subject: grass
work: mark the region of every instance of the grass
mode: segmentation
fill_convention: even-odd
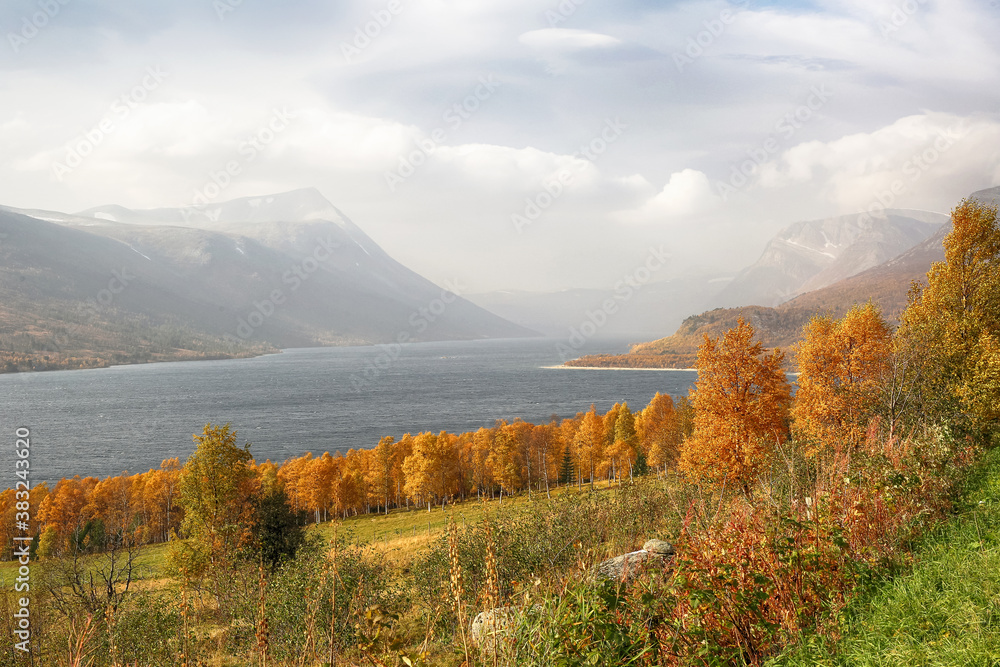
[[[495,513],[501,507],[511,507],[548,502],[545,493],[532,492],[531,497],[526,493],[511,497],[504,497],[502,504],[498,499],[483,501],[472,499],[448,505],[443,509],[436,505],[429,511],[425,509],[393,509],[387,514],[358,515],[335,522],[329,521],[317,524],[310,524],[309,529],[320,535],[323,540],[330,540],[335,529],[342,535],[346,535],[350,543],[371,547],[374,551],[384,554],[388,561],[396,565],[403,565],[411,561],[411,556],[424,549],[434,540],[444,535],[451,517],[460,528],[480,523],[486,512]],[[551,489],[551,496],[581,492],[571,485]],[[599,492],[613,488],[606,483],[600,483],[595,487]],[[585,486],[582,492],[587,492],[590,488]]]
[[[915,564],[912,571],[885,584],[873,593],[856,600],[845,615],[844,634],[840,641],[830,646],[816,639],[775,661],[776,665],[925,666],[1000,666],[1000,447],[986,454],[982,464],[970,477],[954,518],[928,536],[915,552]]]
[[[425,548],[435,539],[443,535],[452,516],[459,526],[480,523],[486,511],[495,512],[501,505],[499,500],[482,501],[471,499],[446,506],[444,510],[439,506],[434,506],[430,512],[425,509],[393,509],[387,515],[372,514],[356,516],[337,521],[336,530],[354,544],[371,546],[375,551],[383,553],[396,563],[410,561],[408,556]],[[142,547],[137,560],[141,579],[160,579],[166,577],[166,556],[170,547],[166,542]],[[530,499],[527,493],[502,499],[502,507],[547,501],[544,493],[532,492]],[[11,582],[17,575],[18,565],[17,561],[0,561],[0,581]],[[332,520],[309,525],[307,530],[318,533],[325,541],[332,537],[335,528]],[[552,495],[577,492],[576,487],[560,487],[551,489]],[[597,490],[612,488],[607,483],[598,483]]]

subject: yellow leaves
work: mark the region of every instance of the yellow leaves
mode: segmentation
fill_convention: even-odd
[[[636,418],[637,435],[642,446],[647,452],[648,463],[653,467],[672,466],[677,459],[681,436],[681,426],[679,414],[670,395],[663,395],[657,392],[647,407]]]
[[[957,389],[965,404],[969,406],[986,421],[997,422],[1000,418],[1000,368],[1000,340],[995,336],[985,332],[979,336],[979,345],[972,355],[970,372],[964,383]]]
[[[933,409],[935,417],[969,422],[989,428],[997,415],[995,405],[1000,399],[1000,383],[996,369],[994,341],[1000,334],[1000,232],[996,206],[988,206],[966,199],[952,213],[952,230],[945,239],[945,261],[936,263],[928,274],[927,289],[911,293],[911,302],[902,316],[901,338],[918,354],[925,410]]]
[[[206,424],[201,435],[193,435],[197,446],[196,451],[188,458],[180,478],[181,502],[186,511],[184,525],[191,534],[196,536],[213,551],[227,552],[243,543],[247,538],[247,531],[253,511],[252,499],[258,489],[258,480],[252,468],[253,461],[247,446],[241,448],[236,445],[236,433],[229,425],[217,426]]]

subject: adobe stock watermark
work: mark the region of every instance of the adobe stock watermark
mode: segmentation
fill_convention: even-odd
[[[295,293],[321,266],[331,258],[334,250],[341,246],[328,235],[325,239],[316,239],[316,247],[303,259],[295,263],[282,273],[281,281],[285,288],[279,287],[272,290],[264,299],[253,302],[253,308],[244,316],[238,318],[235,335],[228,334],[223,337],[232,344],[238,344],[244,342],[286,303],[290,295]]]
[[[877,25],[881,34],[884,39],[888,39],[894,33],[898,31],[909,22],[912,17],[921,9],[921,6],[926,4],[928,0],[903,0],[903,2],[892,6],[888,19],[879,20]]]
[[[371,385],[401,357],[406,344],[419,341],[419,335],[424,332],[446,312],[451,304],[455,303],[464,291],[458,280],[446,280],[440,294],[424,306],[420,307],[408,317],[408,327],[398,332],[393,342],[375,345],[376,355],[366,363],[360,374],[352,374],[350,378],[351,388],[355,391],[362,391]]]
[[[543,181],[541,189],[533,195],[526,197],[523,209],[510,215],[510,219],[517,233],[522,234],[525,228],[535,223],[562,195],[575,178],[573,173],[568,169],[563,169]],[[577,171],[584,169],[587,164],[596,162],[608,150],[609,146],[617,141],[629,126],[616,117],[612,119],[606,119],[604,127],[594,138],[579,147],[579,151],[574,155]]]
[[[556,7],[545,11],[544,16],[549,28],[555,28],[559,25],[567,21],[587,0],[561,0]]]
[[[951,127],[942,132],[923,150],[910,156],[902,165],[901,172],[905,178],[894,179],[886,189],[875,193],[873,200],[858,217],[858,223],[863,224],[870,223],[873,218],[883,218],[887,209],[892,208],[900,196],[907,192],[929,169],[963,137],[964,133],[960,127]]]
[[[614,296],[603,301],[599,308],[586,311],[584,320],[577,326],[570,327],[568,337],[565,342],[557,342],[555,348],[563,363],[579,356],[579,350],[607,324],[635,294],[643,288],[651,279],[654,273],[661,269],[669,258],[662,245],[658,248],[650,247],[645,261],[613,285]]]
[[[820,111],[833,96],[833,92],[824,83],[812,87],[804,103],[793,110],[784,114],[774,125],[774,135],[770,135],[758,146],[747,150],[748,159],[731,166],[729,181],[716,181],[716,190],[724,203],[730,196],[747,185],[751,177],[760,167],[766,163],[806,124]]]
[[[372,44],[403,10],[402,0],[389,0],[383,9],[370,11],[372,19],[361,25],[356,26],[352,42],[341,42],[340,47],[346,62],[351,63],[354,58],[361,56],[363,51]]]
[[[16,32],[8,32],[7,37],[12,49],[16,54],[42,31],[57,16],[61,13],[63,7],[67,6],[73,0],[38,0],[36,4],[40,9],[31,14],[23,16],[20,23],[20,29]]]
[[[737,14],[730,8],[725,8],[720,11],[716,18],[705,20],[702,24],[704,29],[689,37],[683,51],[673,53],[673,58],[677,71],[682,73],[687,66],[691,65],[713,46],[716,42],[737,19]],[[745,8],[750,0],[736,0],[732,3],[739,8]]]
[[[241,175],[245,167],[256,160],[275,139],[291,125],[291,121],[296,118],[296,114],[283,107],[279,109],[273,109],[270,117],[252,134],[246,137],[238,146],[236,156],[226,162],[217,169],[210,169],[205,183],[196,189],[192,197],[192,206],[182,208],[181,213],[187,222],[196,211],[201,212],[233,183],[235,178]],[[212,212],[205,213],[211,218]]]
[[[408,153],[398,156],[396,169],[384,172],[384,178],[390,192],[394,193],[397,187],[424,165],[447,138],[449,130],[438,126],[424,138],[414,140],[415,148]],[[479,77],[479,83],[461,100],[452,104],[442,115],[442,119],[451,131],[457,130],[477,112],[487,100],[493,97],[502,84],[492,74]]]
[[[52,167],[54,176],[61,181],[76,169],[112,134],[127,120],[134,110],[141,104],[161,85],[168,75],[158,65],[146,67],[145,74],[139,83],[113,101],[105,114],[93,128],[71,140],[67,143],[65,155],[61,161],[55,161]]]
[[[13,536],[14,546],[13,552],[17,566],[14,591],[25,596],[14,600],[13,624],[15,637],[20,640],[13,645],[18,650],[28,654],[30,649],[31,631],[31,601],[30,596],[31,574],[31,544],[33,539],[30,535],[30,524],[32,520],[30,513],[30,429],[26,427],[18,427],[15,431],[14,456],[14,472],[17,480],[15,487],[15,523],[14,528],[18,535]]]
[[[220,22],[224,21],[227,16],[237,10],[243,4],[243,0],[213,0],[212,6]]]

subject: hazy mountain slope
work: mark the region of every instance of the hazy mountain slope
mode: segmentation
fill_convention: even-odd
[[[242,346],[240,350],[216,335],[196,330],[168,314],[172,311],[192,310],[195,305],[169,291],[169,274],[141,266],[145,261],[129,247],[117,241],[6,211],[0,211],[0,371],[87,367],[171,358],[176,359],[228,356],[258,353],[270,348],[265,345]]]
[[[1000,186],[974,192],[970,197],[971,198],[986,204],[991,205],[1000,203]]]
[[[742,271],[719,294],[714,301],[716,305],[727,307],[751,305],[775,306],[803,293],[827,286],[881,264],[928,238],[948,220],[946,215],[923,211],[889,210],[885,217],[879,218],[855,214],[826,219],[794,223],[774,237],[756,262]]]
[[[353,223],[312,190],[221,203],[211,220],[197,219],[176,209],[133,211],[119,207],[103,207],[75,215],[33,211],[35,218],[7,209],[0,210],[0,260],[0,290],[5,304],[19,303],[20,316],[6,320],[6,340],[0,331],[0,351],[31,353],[31,339],[9,340],[25,327],[56,330],[92,301],[87,317],[109,330],[132,320],[136,328],[170,326],[225,346],[224,340],[277,347],[380,342],[524,336],[533,332],[508,322],[435,285],[393,260]],[[77,337],[97,334],[88,327],[75,327]],[[86,340],[77,340],[74,348],[87,349]]]
[[[243,312],[243,320],[276,288],[288,299],[259,329],[261,334],[280,345],[306,344],[309,339],[326,343],[391,341],[403,334],[412,340],[456,339],[523,336],[535,333],[481,309],[465,299],[445,295],[445,308],[440,313],[444,290],[393,260],[363,231],[312,188],[273,195],[245,198],[199,208],[134,211],[115,206],[93,208],[78,215],[123,221],[89,228],[94,232],[125,239],[138,249],[150,247],[155,253],[177,245],[175,241],[163,242],[158,236],[190,233],[184,228],[200,228],[230,239],[227,246],[206,250],[212,261],[199,261],[191,277],[196,281],[234,283],[224,296],[224,305]],[[249,254],[262,248],[280,254],[275,262],[266,257],[250,276],[235,268],[248,260]],[[175,225],[164,229],[163,221]]]
[[[942,242],[951,225],[941,227],[930,237],[898,256],[877,266],[823,288],[803,294],[776,307],[750,306],[738,308],[719,308],[686,318],[673,335],[633,346],[628,354],[584,357],[572,364],[630,367],[690,367],[694,365],[698,347],[706,336],[717,337],[735,325],[740,316],[753,325],[765,346],[788,348],[800,339],[802,327],[816,314],[829,314],[835,317],[842,316],[852,305],[866,302],[870,299],[879,305],[887,318],[895,323],[906,304],[908,291],[913,281],[925,281],[927,272],[933,263],[944,259]]]
[[[944,259],[943,241],[950,228],[950,224],[941,227],[933,235],[902,254],[878,266],[822,289],[803,294],[780,306],[779,309],[799,309],[811,312],[830,312],[840,315],[855,303],[862,303],[870,299],[879,304],[888,319],[895,323],[906,305],[908,291],[913,281],[926,282],[926,274],[933,263]]]

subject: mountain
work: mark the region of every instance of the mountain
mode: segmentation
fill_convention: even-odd
[[[19,356],[21,366],[35,359],[44,368],[46,355],[65,362],[69,357],[110,360],[148,360],[150,354],[180,354],[180,348],[150,343],[167,330],[194,355],[223,356],[280,347],[524,336],[533,334],[426,280],[392,259],[365,233],[312,188],[272,196],[238,199],[211,207],[138,211],[109,205],[74,214],[0,209],[0,290],[7,317],[0,329],[0,353]],[[56,331],[72,329],[71,342],[52,348]]]
[[[731,307],[752,305],[776,306],[801,294],[827,286],[876,266],[898,255],[934,234],[949,219],[946,215],[923,211],[903,210],[887,210],[882,217],[858,214],[795,223],[778,234],[769,242],[760,258],[753,264],[742,271],[719,294],[714,301],[716,306]]]
[[[1000,203],[1000,186],[974,192],[970,197],[984,204],[991,205]]]
[[[895,323],[906,305],[909,288],[913,281],[925,281],[927,273],[933,263],[944,259],[943,239],[950,229],[948,224],[938,227],[932,235],[890,260],[827,286],[804,293],[775,307],[753,305],[734,308],[719,308],[686,318],[674,334],[654,341],[633,345],[625,355],[597,355],[582,357],[567,364],[579,366],[684,368],[693,367],[699,346],[706,335],[713,339],[734,327],[741,316],[753,326],[765,347],[790,348],[800,339],[802,328],[816,313],[840,317],[855,304],[865,303],[870,299],[880,306],[885,317]]]

